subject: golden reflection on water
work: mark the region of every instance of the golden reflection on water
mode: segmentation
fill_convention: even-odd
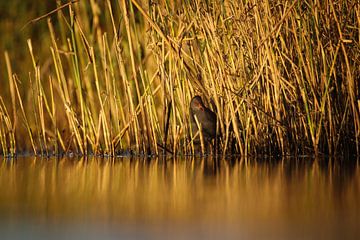
[[[15,161],[3,161],[0,167],[0,219],[12,219],[27,218],[39,221],[85,221],[145,223],[190,223],[257,226],[262,225],[272,226],[323,225],[329,228],[336,226],[345,226],[350,229],[357,227],[360,219],[360,170],[357,161],[313,160],[309,159],[257,160],[247,160],[241,159],[229,160],[197,159],[136,159],[124,158],[112,160],[91,158],[73,159],[69,158],[55,159],[20,158]]]

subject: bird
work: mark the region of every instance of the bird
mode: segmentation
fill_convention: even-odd
[[[192,99],[190,103],[190,111],[191,125],[193,136],[198,132],[198,125],[196,122],[195,117],[195,115],[202,129],[202,134],[205,141],[210,141],[216,137],[217,115],[211,110],[205,106],[200,96],[196,95]]]

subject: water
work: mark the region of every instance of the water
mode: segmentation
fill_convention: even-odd
[[[107,159],[76,159],[72,158],[56,159],[42,159],[34,158],[20,158],[15,161],[2,161],[0,168],[0,239],[175,239],[320,239],[360,239],[360,170],[358,162],[354,160],[322,159],[315,160],[310,158],[273,160],[236,159],[219,160],[194,158],[182,159],[139,159],[121,158],[113,160]]]

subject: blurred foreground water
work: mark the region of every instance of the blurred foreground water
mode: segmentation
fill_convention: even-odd
[[[23,157],[16,160],[2,160],[0,167],[0,239],[174,239],[332,239],[360,239],[360,170],[358,161],[334,159],[288,158],[279,160],[267,159],[247,159],[177,158],[151,158],[83,159],[71,158],[53,159],[27,158]]]

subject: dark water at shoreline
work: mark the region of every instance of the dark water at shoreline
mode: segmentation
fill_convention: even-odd
[[[267,160],[220,160],[215,164],[213,159],[159,159],[155,158],[150,160],[124,158],[114,159],[77,159],[73,158],[53,159],[41,159],[32,157],[2,162],[0,166],[0,239],[94,239],[105,238],[116,239],[120,238],[153,239],[224,239],[228,238],[265,239],[301,239],[305,238],[346,239],[355,239],[360,237],[360,169],[357,161],[299,159]]]

